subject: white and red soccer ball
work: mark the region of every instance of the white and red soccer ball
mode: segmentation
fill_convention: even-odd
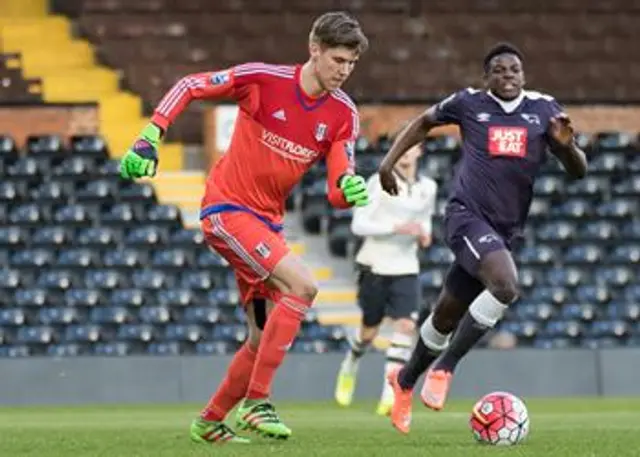
[[[530,423],[527,409],[523,401],[514,395],[506,392],[493,392],[482,397],[473,407],[469,423],[474,436],[479,442],[499,446],[511,446],[521,442],[528,436]]]

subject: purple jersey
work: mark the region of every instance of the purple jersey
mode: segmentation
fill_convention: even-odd
[[[457,202],[481,218],[507,239],[521,231],[527,217],[532,197],[534,179],[546,158],[548,143],[547,133],[550,119],[563,111],[559,104],[552,97],[537,92],[523,91],[518,98],[510,102],[501,101],[488,92],[469,88],[455,93],[438,104],[436,110],[436,119],[442,123],[459,125],[462,137],[462,155],[458,164],[449,202]]]

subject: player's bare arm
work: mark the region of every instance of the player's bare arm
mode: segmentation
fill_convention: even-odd
[[[551,151],[558,159],[562,164],[567,173],[574,178],[579,179],[583,178],[586,174],[588,166],[587,162],[586,155],[578,146],[575,141],[574,130],[569,117],[563,113],[551,119],[550,124],[549,134],[551,141]]]
[[[440,124],[436,119],[436,106],[432,106],[410,122],[396,137],[391,148],[385,156],[378,170],[381,184],[384,191],[392,195],[397,195],[398,191],[397,184],[393,173],[393,169],[396,163],[407,151],[420,142],[424,140],[429,131]]]

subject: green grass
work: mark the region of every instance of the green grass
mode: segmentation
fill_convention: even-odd
[[[116,457],[250,456],[259,457],[271,455],[285,457],[328,456],[368,457],[379,456],[401,457],[418,456],[459,457],[501,455],[518,456],[563,457],[637,456],[640,452],[640,399],[573,399],[569,400],[527,400],[531,419],[531,433],[526,443],[512,448],[497,448],[476,444],[466,424],[472,401],[452,401],[446,412],[432,413],[416,403],[412,433],[403,437],[391,428],[387,419],[374,416],[374,403],[360,403],[348,409],[342,409],[329,403],[278,403],[281,418],[294,430],[294,435],[288,442],[275,442],[258,438],[249,446],[212,446],[192,444],[188,439],[189,423],[199,409],[199,405],[161,406],[125,406],[0,408],[0,457],[81,457],[85,456]]]

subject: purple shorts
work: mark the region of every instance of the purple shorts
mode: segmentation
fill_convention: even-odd
[[[482,259],[490,252],[505,249],[510,250],[509,243],[486,222],[474,214],[463,205],[453,201],[447,207],[444,220],[446,235],[446,243],[455,255],[456,263],[463,267],[472,276],[476,276]]]

